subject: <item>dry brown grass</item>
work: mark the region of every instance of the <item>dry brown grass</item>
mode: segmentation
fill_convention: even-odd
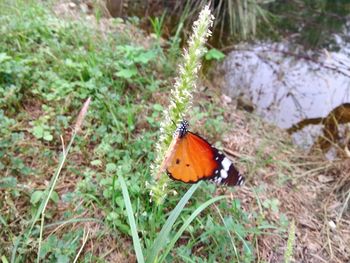
[[[275,127],[264,123],[256,117],[250,114],[233,110],[233,106],[227,105],[227,111],[232,112],[225,121],[234,123],[234,128],[226,136],[226,152],[245,161],[247,164],[237,164],[246,175],[248,184],[235,193],[235,197],[241,200],[245,210],[259,212],[259,202],[257,202],[257,195],[260,202],[275,198],[279,200],[279,213],[263,213],[267,220],[278,222],[280,213],[284,213],[290,221],[294,219],[296,227],[296,236],[293,257],[296,262],[347,262],[350,258],[350,215],[348,201],[350,189],[350,160],[327,161],[322,155],[308,155],[293,145],[287,133]],[[279,235],[264,235],[259,238],[256,252],[259,259],[269,262],[282,262],[287,242],[287,236],[283,237]],[[255,190],[260,185],[265,189],[257,194]],[[269,162],[261,162],[265,159]]]

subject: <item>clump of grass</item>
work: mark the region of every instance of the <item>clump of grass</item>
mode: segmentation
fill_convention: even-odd
[[[214,13],[215,16],[218,16],[218,21],[213,25],[218,29],[220,37],[224,37],[227,33],[227,28],[230,35],[231,39],[242,40],[253,39],[256,35],[260,24],[271,27],[269,23],[270,18],[271,14],[261,1],[255,0],[241,0],[237,1],[233,0],[223,1],[221,0],[216,6]],[[273,0],[269,2],[275,2]]]
[[[256,0],[221,0],[217,1],[213,1],[209,4],[216,19],[213,26],[214,35],[217,35],[220,40],[230,39],[230,41],[234,41],[252,39],[257,35],[258,31],[267,32],[266,28],[270,28],[273,26],[269,22],[273,19],[271,12],[269,12],[269,4],[272,5],[275,0],[264,1]],[[199,0],[184,0],[167,3],[158,0],[154,0],[147,4],[158,8],[154,10],[147,9],[148,12],[159,13],[159,9],[160,9],[168,14],[165,20],[167,23],[170,20],[175,20],[183,22],[185,28],[189,29],[200,11],[208,4],[208,1]],[[144,4],[138,3],[139,8],[135,7],[135,9],[142,9]],[[153,27],[154,22],[151,22]],[[190,30],[184,30],[185,32]]]

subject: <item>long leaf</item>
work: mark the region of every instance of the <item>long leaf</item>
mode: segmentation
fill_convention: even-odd
[[[200,186],[201,182],[198,183],[191,186],[191,187],[182,198],[172,212],[155,240],[153,245],[151,248],[146,261],[148,263],[154,263],[158,255],[162,248],[166,245],[168,236],[176,220],[182,211],[184,207],[193,194],[199,186]]]
[[[201,212],[212,204],[220,200],[225,198],[227,196],[218,196],[207,201],[198,207],[184,223],[182,226],[175,235],[171,241],[167,246],[167,247],[166,251],[162,254],[162,257],[160,261],[158,262],[162,262],[166,257],[177,241],[181,236],[182,234],[191,223]]]
[[[123,177],[119,174],[119,181],[121,185],[122,191],[128,218],[131,230],[133,242],[134,247],[138,263],[142,263],[144,262],[144,258],[138,233],[136,224],[131,204],[129,195],[128,190]]]

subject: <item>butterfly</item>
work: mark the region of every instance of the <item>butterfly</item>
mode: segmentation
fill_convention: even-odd
[[[183,120],[175,131],[173,140],[170,146],[163,162],[164,166],[169,177],[175,180],[181,181],[185,183],[195,183],[201,180],[208,180],[220,185],[227,185],[229,186],[242,185],[244,181],[243,177],[234,166],[232,162],[221,152],[197,134],[193,133],[188,130],[189,123],[185,120]]]

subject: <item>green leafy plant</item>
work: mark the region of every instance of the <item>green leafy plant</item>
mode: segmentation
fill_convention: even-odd
[[[60,262],[65,263],[72,262],[71,259],[75,256],[80,244],[80,240],[82,236],[82,231],[78,231],[78,233],[73,232],[69,232],[63,235],[62,238],[59,238],[55,235],[50,235],[42,244],[41,250],[39,256],[41,260],[45,259],[52,262]]]
[[[214,48],[212,49],[210,49],[205,55],[205,59],[209,61],[211,60],[215,60],[219,61],[223,59],[224,59],[225,55],[221,52],[218,50]]]
[[[123,46],[119,46],[116,51],[120,56],[124,58],[124,60],[120,60],[116,62],[115,67],[116,65],[116,71],[115,75],[122,78],[127,79],[131,79],[136,76],[139,76],[139,72],[137,68],[138,64],[147,65],[150,61],[155,59],[157,55],[156,51],[150,50],[152,51],[145,51],[144,48],[127,45]]]

